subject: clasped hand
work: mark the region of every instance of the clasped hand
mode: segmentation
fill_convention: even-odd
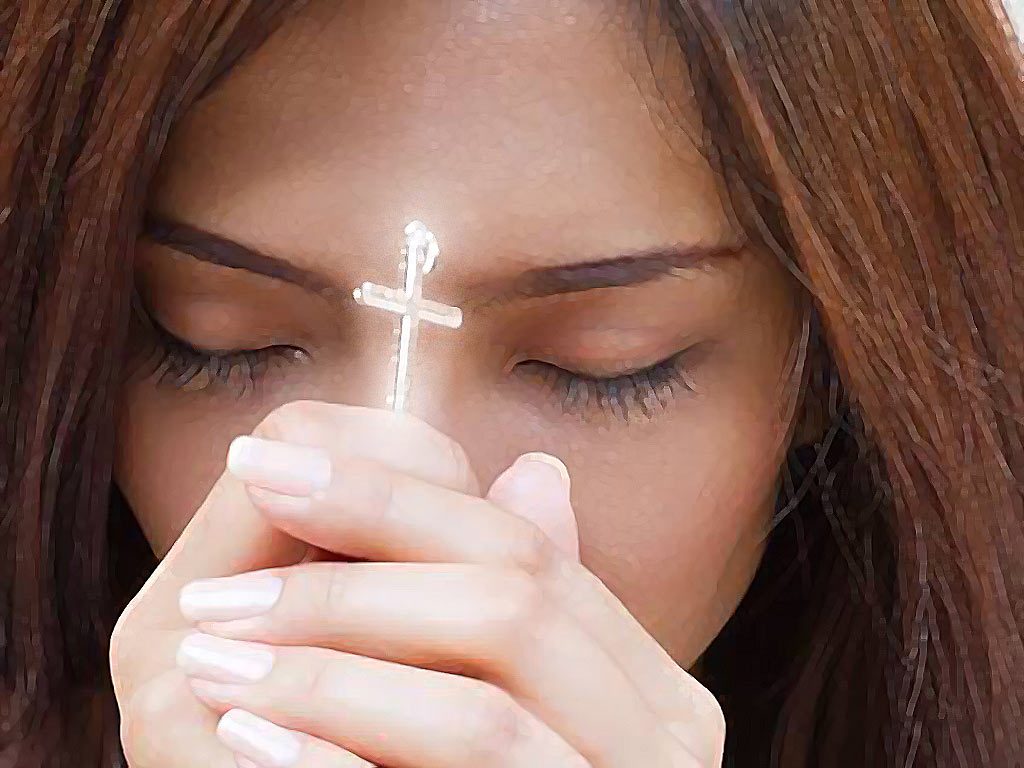
[[[460,446],[416,418],[375,410],[300,400],[277,409],[250,436],[234,442],[227,468],[176,543],[122,615],[111,639],[111,669],[121,714],[123,748],[132,768],[235,768],[333,768],[384,765],[394,768],[640,768],[708,768],[722,764],[724,719],[716,699],[674,661],[576,555],[574,533],[558,520],[571,519],[567,485],[553,466],[534,461],[517,461],[483,495]]]

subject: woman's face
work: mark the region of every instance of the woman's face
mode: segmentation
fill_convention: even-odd
[[[563,458],[572,473],[583,560],[681,664],[690,666],[733,611],[755,571],[772,506],[792,408],[791,351],[801,328],[796,291],[780,264],[749,249],[689,262],[675,254],[666,259],[592,265],[639,252],[675,253],[689,245],[717,246],[742,240],[723,209],[710,167],[685,136],[701,134],[683,66],[669,34],[643,43],[640,28],[596,2],[419,2],[316,2],[293,18],[187,113],[172,134],[149,203],[152,214],[211,234],[183,250],[145,238],[138,241],[137,281],[144,306],[166,332],[201,350],[256,350],[222,359],[173,352],[155,376],[135,367],[123,386],[116,479],[159,556],[167,551],[223,469],[228,443],[281,403],[302,398],[383,407],[388,390],[395,317],[355,304],[350,291],[364,280],[399,286],[404,224],[421,218],[438,238],[442,257],[424,282],[425,297],[464,308],[460,330],[420,326],[409,410],[464,445],[484,487],[520,453],[541,449]],[[292,266],[268,276],[266,258],[239,269],[216,264],[220,237]],[[163,357],[162,335],[135,325],[133,348]],[[659,86],[674,97],[671,109],[657,94]],[[334,290],[318,290],[301,270]]]

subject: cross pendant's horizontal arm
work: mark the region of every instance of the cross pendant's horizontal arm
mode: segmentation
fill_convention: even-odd
[[[368,282],[364,282],[361,287],[356,289],[353,294],[357,303],[369,307],[383,309],[390,312],[401,314],[406,312],[407,304],[404,292],[381,286]]]
[[[403,291],[381,286],[367,282],[357,289],[354,295],[357,302],[363,305],[381,309],[398,314],[407,314],[411,309]],[[460,309],[422,298],[416,303],[415,314],[419,320],[455,329],[460,328],[462,321],[462,313]]]
[[[419,319],[434,324],[454,329],[460,328],[462,323],[462,313],[460,309],[428,300],[421,300],[418,313]]]

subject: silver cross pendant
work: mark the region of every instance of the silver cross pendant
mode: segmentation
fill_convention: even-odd
[[[381,309],[400,315],[400,327],[396,332],[398,336],[398,351],[391,359],[395,366],[392,392],[387,398],[387,403],[393,411],[399,412],[405,409],[410,387],[410,365],[415,346],[418,323],[422,321],[455,329],[462,325],[461,309],[422,298],[422,280],[436,265],[439,249],[436,239],[423,223],[417,220],[405,226],[406,244],[403,252],[404,288],[400,290],[365,282],[353,291],[353,298],[361,305]]]

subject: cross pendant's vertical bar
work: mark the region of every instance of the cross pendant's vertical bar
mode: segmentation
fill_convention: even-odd
[[[404,293],[406,310],[401,319],[398,351],[392,397],[392,410],[396,412],[404,411],[410,386],[410,378],[409,369],[415,344],[419,321],[418,310],[422,294],[423,267],[426,260],[426,250],[428,246],[425,230],[421,223],[417,228],[411,225],[407,232],[407,239],[405,259],[405,276]]]

